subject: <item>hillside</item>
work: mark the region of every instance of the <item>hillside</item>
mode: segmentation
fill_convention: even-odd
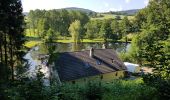
[[[120,15],[133,15],[137,13],[140,9],[132,9],[130,10],[118,11],[114,12],[117,13]],[[67,7],[69,8],[64,8],[62,9],[71,10],[76,10],[88,13],[92,12],[96,12],[88,9],[83,8],[71,7]],[[108,12],[103,12],[106,13],[110,13]],[[98,13],[100,13],[99,11]],[[116,14],[116,15],[117,15],[118,14]]]
[[[115,15],[113,16],[120,15],[126,15],[131,16],[129,15],[134,15],[141,9],[135,9],[129,10],[119,11],[113,12],[115,11],[105,12],[96,12],[88,9],[75,7],[69,7],[65,8],[57,9],[58,10],[62,10],[63,9],[68,10],[72,10],[84,12],[88,14],[91,13],[96,14],[94,13],[98,13],[98,16],[100,14],[105,16],[106,20],[108,18],[112,18],[111,14],[112,15]],[[27,16],[29,12],[23,12],[24,15]]]
[[[66,8],[57,9],[55,10],[60,10],[64,9],[67,10],[71,10],[80,11],[88,14],[91,13],[96,13],[96,12],[91,10],[82,8],[74,7],[68,7]],[[30,12],[23,12],[23,13],[26,17],[29,13]]]
[[[130,10],[118,11],[116,12],[124,15],[134,15],[141,9],[134,9]]]
[[[114,19],[118,16],[120,16],[120,19],[122,19],[126,16],[127,16],[129,20],[133,19],[135,17],[130,15],[124,15],[112,14],[102,14],[98,13],[96,17],[92,17],[91,19],[93,20],[97,20],[110,19]]]
[[[67,8],[63,8],[61,9],[70,10],[74,10],[81,11],[87,13],[94,12],[94,11],[87,9],[74,7],[69,7]]]

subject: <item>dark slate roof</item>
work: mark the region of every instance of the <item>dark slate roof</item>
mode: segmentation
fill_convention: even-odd
[[[90,51],[89,50],[76,52],[65,52],[60,54],[59,58],[56,63],[57,68],[59,76],[61,81],[66,81],[73,80],[85,77],[91,76],[108,73],[116,71],[125,70],[126,70],[126,68],[124,64],[118,57],[116,53],[113,49],[94,49],[94,56],[92,57],[89,56]],[[113,62],[112,64],[112,60],[114,60]]]

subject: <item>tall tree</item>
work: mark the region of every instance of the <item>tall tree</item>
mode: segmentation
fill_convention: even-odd
[[[140,34],[141,38],[139,39],[138,40],[138,44],[139,42],[142,43],[138,46],[140,47],[139,54],[142,56],[140,56],[142,59],[142,64],[149,67],[154,68],[153,73],[151,74],[146,75],[144,78],[144,82],[155,87],[159,92],[160,96],[161,96],[166,99],[170,98],[170,92],[169,94],[170,88],[170,71],[169,73],[170,65],[170,58],[169,41],[168,37],[170,36],[170,21],[169,17],[170,11],[170,1],[168,0],[151,0],[148,5],[147,8],[144,9],[146,13],[146,22],[143,23],[142,27],[142,31]]]
[[[100,30],[100,35],[101,33],[104,40],[104,42],[107,42],[107,39],[111,38],[112,34],[111,24],[111,20],[109,18],[108,20],[104,20],[104,22],[103,22],[101,27]]]
[[[24,17],[22,13],[22,8],[21,1],[19,0],[8,0],[6,1],[1,1],[0,4],[0,13],[2,17],[0,17],[0,32],[3,39],[3,44],[0,45],[1,47],[2,53],[1,53],[3,57],[1,60],[1,63],[3,63],[5,68],[5,75],[1,76],[3,77],[6,77],[7,80],[10,79],[14,80],[14,72],[17,66],[22,63],[23,52],[22,50],[24,42],[25,41],[23,32],[24,24]]]
[[[141,32],[141,29],[144,23],[146,23],[147,19],[146,20],[147,12],[147,8],[140,10],[135,16],[133,20],[132,18],[132,32]]]
[[[81,41],[81,35],[80,37],[81,28],[81,24],[79,20],[75,20],[71,25],[70,23],[69,31],[72,37],[72,40],[75,41],[73,42],[77,44],[78,43]]]
[[[121,31],[122,35],[123,33],[123,38],[124,36],[127,43],[127,34],[130,33],[130,29],[131,27],[130,22],[127,17],[128,16],[125,16],[120,23]]]
[[[85,32],[86,36],[86,38],[90,39],[99,38],[100,38],[99,34],[101,25],[100,21],[101,22],[100,20],[90,20],[85,26],[86,30],[86,34]]]
[[[113,20],[111,24],[111,28],[113,33],[113,37],[111,38],[116,39],[120,39],[121,38],[120,31],[119,23],[116,19],[114,20]]]

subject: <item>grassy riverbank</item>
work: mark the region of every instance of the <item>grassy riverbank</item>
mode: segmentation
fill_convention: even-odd
[[[41,44],[39,43],[43,43],[43,41],[39,40],[29,40],[31,41],[27,41],[25,44],[25,45],[27,48],[31,48],[35,46],[36,45]],[[102,39],[94,39],[92,40],[88,39],[84,39],[80,42],[83,43],[101,43],[105,41]],[[55,40],[56,44],[57,42],[60,43],[73,43],[73,40],[64,39],[60,40],[62,39],[58,40]],[[106,41],[111,42],[126,42],[123,40],[114,41],[110,39],[109,39]],[[129,40],[128,42],[130,42]]]
[[[41,37],[38,36],[38,34],[34,34],[34,32],[38,31],[37,30],[33,31],[33,30],[26,29],[25,34],[27,38],[28,41],[25,43],[25,46],[29,48],[33,47],[38,44],[41,43],[43,43],[43,40],[39,38]],[[70,38],[72,37],[66,37],[58,36],[56,40],[54,40],[54,42],[65,43],[73,43],[74,41]],[[82,39],[81,42],[84,43],[103,43],[104,41],[104,39],[99,38],[97,39]],[[124,37],[123,39],[115,41],[111,39],[107,39],[108,42],[126,42]],[[134,35],[132,34],[128,34],[130,35],[127,35],[128,40],[131,40],[132,40],[132,39]],[[131,41],[127,41],[129,42]]]
[[[29,41],[25,43],[25,45],[27,48],[31,48],[34,47],[34,46],[39,44],[43,42],[41,41]]]

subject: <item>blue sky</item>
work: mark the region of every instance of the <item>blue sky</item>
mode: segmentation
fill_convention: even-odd
[[[68,7],[77,7],[89,9],[98,12],[115,11],[125,10],[132,9],[138,9],[146,7],[146,4],[147,6],[149,0],[21,0],[23,5],[24,12],[28,12],[30,10],[41,9],[45,9],[47,10],[52,9],[56,9]]]

